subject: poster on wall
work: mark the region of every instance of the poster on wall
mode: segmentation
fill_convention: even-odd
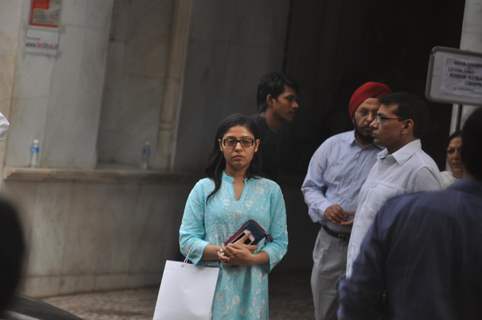
[[[31,5],[30,18],[29,25],[34,26],[52,28],[58,28],[60,24],[60,20],[61,6],[62,0],[31,0]]]
[[[31,6],[29,24],[26,29],[25,38],[25,53],[37,55],[41,55],[51,57],[58,57],[59,53],[59,41],[61,29],[60,26],[60,17],[62,0],[31,0]]]

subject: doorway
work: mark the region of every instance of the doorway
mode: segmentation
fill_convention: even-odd
[[[465,1],[433,0],[417,1],[413,0],[399,1],[368,0],[364,1],[347,0],[333,1],[292,0],[285,56],[285,71],[301,82],[303,105],[288,137],[294,140],[286,144],[289,148],[283,158],[286,163],[286,170],[294,174],[304,174],[311,156],[318,146],[329,136],[352,128],[347,109],[349,98],[356,87],[367,81],[381,81],[389,84],[394,91],[407,91],[423,97],[429,56],[431,49],[435,46],[459,47]],[[429,103],[431,126],[423,140],[423,149],[433,157],[442,170],[445,165],[445,151],[451,116],[451,105],[434,103]]]

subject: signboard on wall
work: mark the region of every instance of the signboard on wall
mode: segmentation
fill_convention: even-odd
[[[25,51],[26,53],[42,55],[47,56],[52,56],[56,57],[58,55],[59,41],[59,33],[58,29],[52,29],[52,30],[40,28],[28,28],[26,32],[25,41]]]
[[[61,7],[62,0],[31,0],[31,5],[29,25],[36,26],[52,28],[58,28],[60,23],[60,19]]]
[[[482,105],[482,54],[478,53],[451,48],[441,47],[434,47],[432,51],[430,58],[427,76],[426,93],[427,98],[436,102],[473,105]]]

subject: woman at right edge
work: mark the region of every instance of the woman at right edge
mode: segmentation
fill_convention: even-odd
[[[212,320],[242,320],[269,319],[268,283],[268,274],[286,253],[288,241],[285,205],[280,188],[274,181],[260,177],[260,167],[258,150],[260,146],[260,139],[258,129],[253,119],[236,113],[222,121],[217,131],[209,164],[206,170],[207,177],[197,182],[188,197],[180,229],[180,251],[195,264],[208,265],[214,263],[220,264],[220,271],[214,296],[212,311]],[[249,219],[253,219],[272,236],[273,242],[262,241],[255,247],[238,242],[224,247],[223,243]]]
[[[464,172],[461,155],[462,141],[462,136],[461,138],[462,131],[459,130],[450,135],[448,139],[448,144],[446,152],[447,156],[447,161],[450,170],[444,171],[441,172],[442,183],[443,189],[449,186],[459,179],[463,178]]]

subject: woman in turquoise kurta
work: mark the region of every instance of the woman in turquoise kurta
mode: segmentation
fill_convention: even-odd
[[[257,153],[260,143],[257,127],[251,118],[240,115],[232,115],[223,121],[217,131],[214,148],[207,171],[208,177],[197,182],[190,194],[187,201],[180,230],[180,251],[185,255],[189,254],[189,259],[195,264],[219,264],[221,268],[215,292],[212,310],[212,320],[220,319],[233,320],[268,319],[268,274],[286,253],[288,243],[285,206],[281,190],[275,182],[258,176],[259,160]],[[240,243],[223,245],[224,241],[234,233],[249,219],[255,220],[272,236],[273,241],[262,240],[256,247]]]

